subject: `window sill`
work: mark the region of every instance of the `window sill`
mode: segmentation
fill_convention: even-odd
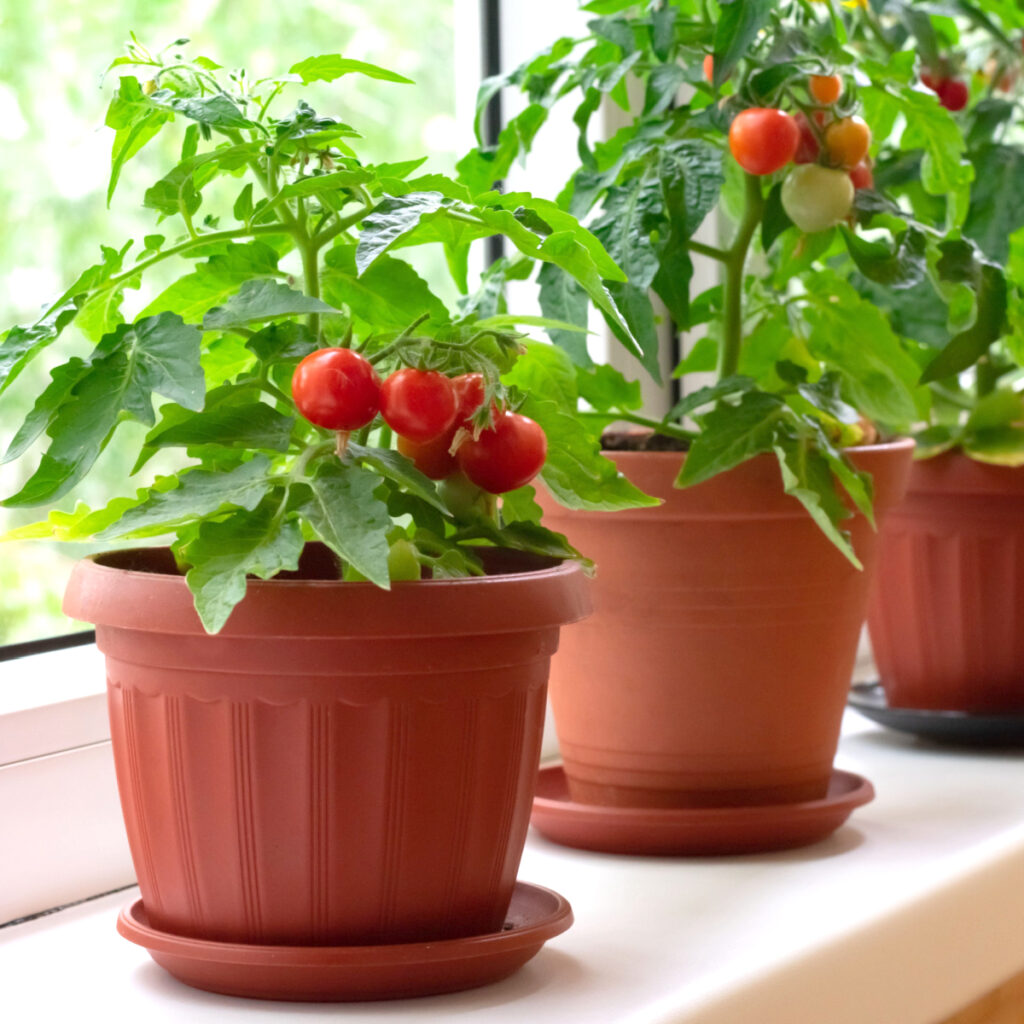
[[[538,1023],[571,1020],[626,1024],[803,1024],[926,1023],[943,1019],[1021,970],[1024,957],[1024,760],[997,754],[947,752],[889,733],[849,711],[837,766],[869,776],[879,794],[829,840],[808,849],[760,856],[708,859],[613,857],[560,848],[531,835],[519,876],[562,892],[574,905],[576,924],[515,976],[494,986],[450,996],[347,1008],[344,1017],[352,1022],[445,1018],[469,1015],[492,1024],[521,1021],[525,1012]],[[117,911],[135,892],[114,895],[0,931],[6,978],[4,1006],[14,1019],[71,1019],[83,1004],[103,1005],[108,1021],[227,1023],[250,1018],[254,1008],[270,1019],[337,1021],[337,1007],[248,1002],[195,991],[177,983],[113,930]],[[61,985],[52,985],[54,963],[60,965]]]

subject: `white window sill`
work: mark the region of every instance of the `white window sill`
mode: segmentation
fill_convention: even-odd
[[[887,732],[849,711],[837,765],[869,776],[879,794],[830,839],[806,850],[760,856],[710,859],[614,857],[564,849],[531,835],[519,875],[562,892],[574,905],[577,923],[515,976],[494,986],[451,996],[344,1008],[248,1002],[195,991],[177,983],[113,930],[117,909],[135,894],[121,893],[0,931],[5,1013],[12,1020],[74,1020],[83,1005],[101,1005],[108,1022],[227,1024],[260,1013],[262,1019],[370,1022],[469,1019],[506,1024],[576,1021],[598,1024],[924,1024],[943,1019],[1024,967],[1024,758],[995,754],[948,752]]]

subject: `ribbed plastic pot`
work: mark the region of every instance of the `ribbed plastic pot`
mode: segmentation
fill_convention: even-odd
[[[869,630],[876,662],[889,706],[896,707],[993,713],[1024,710],[1024,469],[981,464],[956,452],[913,463],[907,500],[889,519],[882,534],[879,573],[869,615]]]
[[[205,635],[184,582],[166,550],[150,549],[84,559],[74,570],[64,601],[67,614],[96,624],[98,645],[105,655],[114,756],[125,822],[146,914],[154,927],[178,935],[249,944],[367,945],[453,938],[500,931],[512,894],[526,833],[539,759],[549,661],[558,644],[559,627],[586,615],[590,604],[579,565],[491,551],[487,577],[395,584],[389,593],[370,585],[322,579],[249,580],[246,596],[219,635]],[[311,548],[304,562],[315,576],[324,553]]]
[[[673,488],[682,458],[679,454],[621,452],[608,455],[637,487],[664,500],[660,507],[609,513],[567,512],[547,503],[544,520],[597,562],[593,616],[569,635],[552,665],[551,700],[570,793],[574,801],[618,806],[677,807],[754,805],[819,799],[827,792],[875,558],[875,532],[861,515],[847,521],[865,572],[857,571],[829,542],[795,498],[785,495],[775,457],[760,456],[690,489]],[[852,459],[874,477],[876,516],[882,516],[901,498],[914,444],[901,441],[853,450]]]

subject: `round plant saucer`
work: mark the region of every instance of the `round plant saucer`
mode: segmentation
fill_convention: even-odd
[[[374,946],[323,946],[251,945],[195,939],[160,931],[150,924],[140,898],[121,910],[116,927],[122,936],[146,948],[156,963],[189,986],[228,995],[270,1000],[344,1002],[409,998],[464,990],[492,983],[511,975],[533,957],[549,939],[565,931],[574,921],[570,905],[560,894],[539,886],[517,881],[503,929],[494,933],[457,939]]]
[[[986,747],[1024,746],[1024,711],[1004,713],[972,713],[960,711],[889,707],[881,682],[853,683],[847,703],[866,717],[888,728],[942,743]]]
[[[868,780],[851,772],[834,770],[826,797],[807,802],[739,807],[689,808],[631,808],[575,803],[569,798],[567,781],[561,764],[541,768],[530,824],[550,840],[568,846],[602,852],[641,855],[688,855],[695,856],[756,853],[800,847],[822,840],[836,830],[857,807],[874,798],[874,788]]]

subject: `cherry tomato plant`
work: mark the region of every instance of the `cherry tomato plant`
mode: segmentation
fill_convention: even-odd
[[[846,555],[855,560],[842,525],[852,504],[870,514],[871,482],[853,470],[843,449],[877,437],[929,429],[942,402],[934,383],[969,368],[980,351],[1005,351],[1013,306],[1005,271],[1009,234],[997,227],[996,174],[985,184],[973,154],[998,142],[1002,167],[1019,165],[1015,96],[999,93],[1020,67],[1024,13],[1004,0],[950,5],[884,0],[858,4],[711,0],[593,0],[579,6],[591,15],[588,35],[557,39],[534,58],[482,87],[479,112],[502,87],[521,90],[527,104],[491,148],[480,145],[460,162],[461,179],[475,189],[503,176],[515,159],[525,159],[552,108],[572,105],[580,163],[557,199],[564,210],[586,222],[629,278],[611,291],[640,348],[638,366],[658,379],[660,354],[674,339],[666,319],[688,339],[674,373],[681,396],[666,417],[642,416],[636,384],[590,362],[577,337],[560,329],[549,332],[562,360],[556,387],[530,387],[525,413],[547,399],[567,413],[581,399],[594,434],[623,419],[677,440],[688,452],[677,486],[692,485],[759,453],[773,452],[781,463],[784,484]],[[546,266],[537,274],[544,315],[583,326],[589,301],[560,269]],[[927,346],[894,315],[911,294],[929,316]],[[621,107],[623,126],[610,140],[594,141],[595,114],[605,103]],[[693,289],[695,260],[717,262],[720,280],[704,292]],[[989,62],[986,98],[979,98],[981,69]],[[524,363],[541,356],[531,350],[512,375],[528,376]],[[951,79],[967,82],[967,96],[942,82]],[[712,375],[711,384],[691,385],[691,374]],[[985,247],[998,239],[999,260]]]
[[[543,528],[523,487],[541,473],[559,499],[572,507],[611,508],[653,503],[617,474],[573,417],[553,418],[542,428],[520,407],[525,393],[510,376],[531,341],[519,328],[574,326],[513,314],[487,279],[471,292],[467,269],[470,246],[497,233],[517,255],[500,269],[509,277],[547,261],[578,282],[626,344],[638,345],[611,296],[625,278],[597,237],[554,204],[524,194],[477,193],[443,174],[417,174],[421,160],[374,164],[359,157],[360,135],[351,124],[315,111],[304,98],[304,85],[363,74],[392,90],[410,87],[401,74],[332,53],[299,60],[284,75],[257,80],[185,51],[187,39],[155,54],[134,39],[109,70],[118,74],[106,119],[112,142],[109,200],[115,201],[122,168],[160,134],[175,134],[181,157],[146,192],[142,201],[157,217],[159,233],[110,247],[32,325],[12,327],[0,340],[0,394],[19,396],[23,368],[50,347],[54,369],[4,456],[24,463],[23,485],[4,501],[9,506],[59,505],[41,522],[8,535],[121,544],[168,537],[207,630],[219,630],[245,592],[246,579],[295,570],[307,542],[319,540],[333,552],[340,576],[388,587],[392,582],[482,573],[479,545],[499,545],[561,558],[578,556],[562,537]],[[76,500],[76,489],[109,443],[136,446],[136,489],[95,510]],[[400,253],[422,243],[442,248],[462,300],[452,313]],[[477,481],[455,511],[446,496],[462,481],[459,458]],[[415,446],[435,445],[428,465]]]

